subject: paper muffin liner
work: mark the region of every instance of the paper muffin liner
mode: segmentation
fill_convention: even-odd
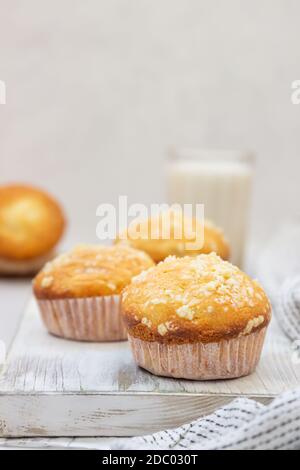
[[[43,322],[50,333],[64,338],[83,341],[92,341],[97,342],[127,340],[127,332],[122,320],[120,305],[120,295],[110,296],[85,298],[37,300]]]
[[[46,263],[54,258],[55,253],[52,251],[44,255],[36,257],[26,260],[9,260],[5,258],[0,257],[0,273],[6,275],[13,276],[17,276],[33,274],[38,272]]]
[[[264,341],[266,331],[266,327],[260,330],[248,335],[221,341],[216,343],[167,344],[163,343],[145,341],[130,335],[128,337],[136,363],[141,367],[156,375],[193,380],[206,380],[227,379],[241,377],[251,374],[255,369],[259,361]]]

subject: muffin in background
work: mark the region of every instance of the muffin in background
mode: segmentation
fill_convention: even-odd
[[[146,253],[121,245],[108,247],[99,245],[78,245],[68,253],[62,255],[46,265],[33,281],[33,290],[45,325],[49,332],[55,335],[70,339],[86,341],[113,341],[128,339],[120,311],[120,295],[123,289],[130,283],[132,278],[148,268],[152,267],[154,263]]]
[[[62,209],[59,204],[54,198],[44,191],[27,185],[6,185],[0,187],[0,274],[21,275],[36,273],[49,259],[53,258],[55,248],[62,236],[66,225],[64,215]]]
[[[237,268],[214,254],[180,258],[170,257],[153,268],[135,278],[124,291],[122,297],[123,317],[128,330],[128,335],[135,360],[140,366],[157,375],[197,380],[228,379],[248,375],[254,371],[259,360],[267,327],[271,317],[271,306],[265,293],[258,283],[252,280]]]
[[[176,211],[170,210],[159,214],[142,221],[133,221],[127,230],[119,234],[115,243],[123,243],[146,252],[157,263],[173,255],[178,257],[189,256],[195,256],[199,254],[207,254],[214,252],[226,260],[229,259],[230,253],[229,245],[222,231],[211,222],[207,220],[203,223],[195,218],[188,218],[180,211]],[[164,236],[164,227],[169,227],[170,229],[168,237]]]

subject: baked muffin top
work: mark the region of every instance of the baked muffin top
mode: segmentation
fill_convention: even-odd
[[[133,277],[152,266],[154,264],[150,257],[145,253],[122,245],[117,246],[85,245],[78,245],[71,251],[58,257],[54,260],[46,264],[42,271],[38,274],[34,280],[33,285],[34,292],[37,298],[44,299],[76,298],[115,295],[120,294],[124,287],[128,285]]]
[[[267,325],[270,321],[271,307],[268,299],[264,291],[257,281],[253,281],[236,267],[212,253],[208,255],[203,254],[196,257],[187,257],[179,258],[171,257],[133,279],[131,284],[124,290],[122,297],[122,305],[124,318],[131,335],[145,340],[172,343],[212,342],[248,334]]]
[[[133,221],[130,225],[128,230],[120,234],[115,242],[126,244],[146,252],[157,263],[172,255],[179,257],[196,255],[202,253],[207,253],[215,252],[224,259],[228,259],[230,254],[229,244],[226,240],[222,231],[211,222],[207,220],[203,224],[195,218],[191,218],[185,217],[181,211],[167,211],[142,221]],[[170,227],[168,238],[164,235],[164,227]],[[170,221],[168,226],[166,220],[170,217]],[[200,240],[200,244],[195,242]]]
[[[44,255],[52,250],[62,236],[65,225],[65,220],[62,210],[57,202],[45,192],[30,186],[20,185],[7,185],[0,187],[0,257],[12,261],[20,261],[27,260]]]

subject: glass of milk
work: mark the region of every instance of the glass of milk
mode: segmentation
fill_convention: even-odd
[[[210,220],[223,229],[226,236],[231,246],[231,262],[242,267],[245,248],[246,235],[248,227],[249,209],[253,175],[253,157],[250,153],[239,151],[190,149],[171,149],[167,166],[167,181],[168,201],[171,205],[175,203],[182,204],[204,204],[205,218]]]

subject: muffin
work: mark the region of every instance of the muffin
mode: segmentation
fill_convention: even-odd
[[[37,272],[53,255],[54,249],[63,234],[65,226],[65,219],[61,208],[57,202],[49,195],[43,191],[30,186],[20,185],[7,185],[0,187],[0,273],[17,275]]]
[[[224,236],[223,232],[211,222],[207,220],[203,223],[195,218],[185,217],[181,211],[173,211],[171,210],[142,221],[133,221],[125,232],[120,233],[115,243],[123,243],[144,251],[157,263],[172,255],[179,257],[197,255],[202,253],[207,254],[215,252],[225,260],[229,259],[230,253],[229,245]],[[164,227],[171,228],[167,237],[164,233]],[[169,226],[167,225],[169,220]]]
[[[129,339],[135,360],[140,366],[156,375],[197,380],[228,379],[248,375],[254,371],[259,360],[267,327],[271,317],[271,306],[265,293],[257,281],[253,281],[236,267],[225,261],[213,254],[179,258],[171,257],[133,279],[132,283],[124,290],[122,297],[123,317],[128,330]]]
[[[128,285],[132,278],[153,265],[151,258],[146,254],[130,247],[120,246],[111,247],[88,245],[78,245],[70,252],[62,255],[46,265],[33,281],[33,288],[44,324],[50,333],[65,338],[86,341],[111,341],[127,339],[126,329],[123,324],[120,309],[119,297],[124,287]]]

